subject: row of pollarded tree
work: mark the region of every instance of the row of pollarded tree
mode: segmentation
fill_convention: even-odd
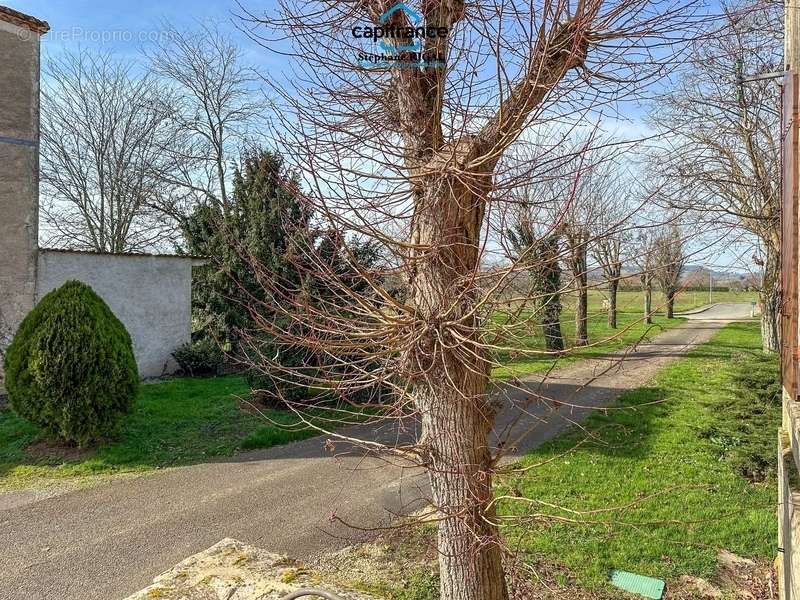
[[[654,283],[658,285],[665,299],[664,307],[667,318],[673,318],[675,296],[678,292],[682,273],[685,265],[684,240],[678,225],[673,223],[640,232],[629,249],[638,252],[632,260],[635,271],[623,275],[623,242],[619,236],[606,236],[593,241],[594,247],[588,251],[589,241],[574,246],[574,239],[555,231],[539,237],[527,231],[529,224],[522,221],[508,234],[519,256],[528,256],[533,267],[529,272],[531,293],[537,297],[536,310],[543,331],[546,349],[557,352],[566,348],[561,329],[562,293],[568,290],[575,295],[575,346],[588,345],[588,305],[589,291],[592,287],[586,275],[589,255],[593,255],[604,276],[607,295],[607,323],[612,330],[617,328],[618,305],[617,300],[619,287],[624,278],[637,278],[641,284],[643,307],[642,320],[648,324],[652,323]],[[572,284],[564,283],[562,263],[566,264],[572,278]]]
[[[561,330],[561,294],[568,290],[575,296],[575,346],[589,344],[588,326],[589,274],[593,270],[602,274],[607,292],[608,328],[617,329],[618,291],[623,279],[640,279],[644,299],[644,321],[652,323],[652,294],[655,282],[664,293],[666,317],[672,318],[674,302],[686,260],[685,238],[674,214],[645,222],[637,217],[637,213],[646,200],[644,191],[638,191],[620,166],[618,149],[610,152],[608,143],[593,149],[583,142],[573,146],[573,152],[563,156],[557,166],[548,165],[549,175],[523,187],[518,201],[504,218],[508,225],[505,237],[507,252],[511,260],[523,265],[528,264],[530,293],[537,297],[536,307],[548,350],[563,350],[565,345]],[[563,278],[565,267],[569,277]]]

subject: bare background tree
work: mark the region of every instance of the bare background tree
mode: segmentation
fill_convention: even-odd
[[[173,236],[175,232],[169,220],[151,206],[153,200],[162,194],[163,185],[154,172],[166,162],[161,151],[167,137],[167,114],[160,108],[164,103],[158,84],[153,77],[134,75],[132,64],[115,61],[107,54],[79,52],[48,61],[44,68],[41,116],[41,150],[42,214],[44,243],[70,248],[115,253],[149,250]]]
[[[654,275],[665,297],[665,310],[667,318],[674,318],[674,303],[675,297],[680,288],[680,283],[686,262],[686,253],[684,247],[684,237],[678,224],[672,222],[660,228],[654,238],[652,248],[654,256]]]
[[[617,301],[619,285],[622,278],[623,264],[623,250],[629,243],[631,226],[628,222],[631,218],[627,197],[628,191],[625,187],[630,187],[631,183],[622,178],[619,166],[612,164],[601,181],[597,196],[593,200],[593,211],[595,215],[593,220],[594,240],[591,246],[591,254],[601,270],[607,286],[608,302],[608,326],[613,329],[617,329]]]
[[[622,226],[625,215],[620,207],[619,191],[615,186],[616,177],[614,159],[617,152],[612,140],[600,141],[591,136],[584,141],[578,141],[569,155],[570,159],[562,185],[568,186],[571,196],[565,215],[562,228],[567,254],[567,263],[571,271],[576,300],[575,323],[576,327],[575,344],[579,346],[588,344],[588,308],[590,256],[594,257],[609,281],[609,290],[614,292],[613,311],[609,310],[609,324],[616,323],[616,290],[620,275],[612,275],[622,267],[618,260],[619,244],[613,240],[620,233],[613,230]]]
[[[565,347],[560,321],[562,308],[561,301],[561,260],[560,237],[559,232],[547,231],[540,234],[537,230],[535,218],[529,206],[520,208],[514,216],[514,222],[508,233],[509,241],[514,250],[513,260],[532,265],[528,274],[530,288],[528,294],[539,299],[535,307],[543,331],[545,346],[549,351],[563,351]]]
[[[85,52],[63,55],[49,61],[44,69],[42,103],[42,164],[44,241],[55,246],[110,252],[141,252],[181,246],[181,238],[187,234],[187,220],[196,206],[211,203],[227,213],[232,165],[239,165],[242,152],[257,146],[262,137],[258,124],[264,119],[265,102],[256,74],[243,60],[242,51],[228,34],[206,23],[194,31],[182,31],[168,25],[158,45],[146,49],[143,64],[115,61],[110,55]]]
[[[636,239],[634,249],[634,256],[633,261],[639,274],[640,282],[643,294],[643,313],[646,324],[651,324],[653,311],[652,304],[652,298],[653,284],[657,265],[656,260],[656,233],[653,229],[645,227],[640,227],[635,235]]]
[[[725,21],[719,31],[697,43],[685,71],[672,92],[659,99],[652,112],[652,119],[665,134],[663,149],[654,153],[654,170],[667,176],[673,182],[667,205],[680,210],[694,210],[696,217],[714,228],[742,227],[759,238],[764,253],[763,282],[760,292],[763,348],[775,352],[779,344],[778,334],[780,223],[780,125],[781,91],[775,80],[752,81],[740,86],[736,78],[745,70],[749,74],[782,69],[782,5],[771,3],[728,6]]]
[[[238,164],[243,147],[252,147],[260,142],[259,121],[264,118],[265,105],[257,76],[252,68],[244,62],[242,49],[215,25],[203,24],[196,31],[181,30],[166,24],[166,34],[155,48],[146,50],[150,70],[171,92],[170,104],[167,108],[173,137],[162,149],[169,161],[160,174],[165,183],[172,186],[172,194],[160,208],[180,219],[188,213],[194,204],[208,202],[216,204],[226,213],[229,207],[230,171],[233,165]]]
[[[570,211],[570,215],[566,219],[562,228],[563,236],[568,254],[567,263],[571,273],[573,289],[576,299],[575,322],[575,346],[583,346],[589,344],[588,329],[588,249],[590,238],[589,227],[588,223],[580,218],[576,211]]]

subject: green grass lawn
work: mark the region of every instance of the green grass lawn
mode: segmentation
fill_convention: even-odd
[[[535,352],[544,349],[544,340],[540,328],[533,321],[525,325],[526,329],[515,332],[516,338],[510,345],[516,348],[523,347],[535,353],[517,353],[501,352],[496,355],[496,361],[500,366],[493,368],[494,378],[503,379],[549,370],[553,365],[562,366],[581,360],[600,356],[636,343],[684,323],[682,318],[667,319],[663,312],[663,297],[660,292],[654,292],[652,304],[655,313],[652,326],[642,321],[643,297],[640,291],[621,291],[618,295],[618,329],[611,329],[607,323],[607,313],[601,305],[606,297],[602,289],[591,289],[589,293],[588,318],[589,347],[571,347],[574,342],[575,330],[574,298],[566,293],[562,298],[563,309],[561,317],[562,331],[568,350],[556,359],[552,354]],[[675,311],[686,311],[708,304],[708,293],[684,291],[676,298]],[[756,298],[755,293],[731,292],[713,292],[712,298],[714,302],[750,302]]]
[[[618,409],[595,413],[586,424],[587,430],[570,432],[534,451],[521,462],[523,466],[539,465],[520,475],[509,476],[499,483],[499,491],[543,502],[524,509],[520,503],[502,503],[501,513],[511,518],[504,527],[504,534],[527,553],[528,559],[560,564],[573,572],[579,584],[592,588],[605,587],[610,570],[615,568],[670,580],[684,574],[705,577],[714,575],[716,551],[723,548],[746,557],[772,559],[776,551],[776,487],[772,467],[776,435],[780,420],[780,402],[777,393],[777,359],[761,354],[758,323],[739,323],[726,326],[713,340],[662,370],[649,386],[623,394]],[[765,480],[754,484],[747,477],[755,463]]]
[[[690,310],[710,304],[708,291],[683,290],[676,296],[674,310],[678,312]],[[618,308],[624,312],[635,313],[641,313],[643,309],[643,293],[637,289],[632,290],[619,290],[618,295]],[[711,303],[730,302],[748,302],[755,301],[757,297],[756,292],[737,292],[727,291],[712,291]],[[607,296],[605,289],[601,286],[590,289],[589,294],[589,314],[602,313],[602,302]],[[659,290],[654,290],[652,300],[653,309],[658,313],[664,314],[665,298]],[[562,300],[565,310],[574,311],[574,296],[570,294],[564,294]]]
[[[261,410],[266,416],[284,427],[269,423],[262,417],[241,409],[237,397],[247,398],[250,390],[242,377],[228,376],[215,378],[182,378],[142,386],[134,411],[126,420],[118,439],[87,453],[65,457],[56,452],[36,457],[25,448],[43,438],[38,428],[8,410],[0,411],[0,489],[27,487],[57,479],[152,470],[156,468],[206,461],[232,455],[238,449],[267,447],[316,435],[316,430],[300,426],[296,416],[287,411]]]

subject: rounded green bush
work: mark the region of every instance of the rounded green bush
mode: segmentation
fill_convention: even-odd
[[[123,418],[132,408],[140,384],[130,336],[124,326],[100,297],[87,285],[78,281],[69,281],[61,287],[48,293],[24,319],[7,351],[5,359],[5,383],[12,408],[21,416],[41,427],[49,434],[83,446],[116,432]]]

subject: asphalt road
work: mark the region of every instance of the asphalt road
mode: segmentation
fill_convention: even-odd
[[[736,320],[747,320],[751,318],[751,311],[754,306],[750,303],[717,303],[703,310],[694,311],[687,313],[679,313],[679,315],[692,320],[721,320],[725,321]]]
[[[23,492],[0,494],[0,598],[18,600],[118,600],[149,584],[153,577],[186,557],[227,537],[302,559],[351,544],[363,535],[330,516],[364,527],[381,526],[395,514],[414,509],[425,481],[417,472],[353,453],[333,456],[323,448],[324,439],[317,438],[275,448],[244,454],[225,461],[163,470],[144,476],[120,478],[98,486],[49,497]],[[621,391],[644,385],[661,367],[708,339],[729,319],[749,318],[750,305],[723,304],[692,316],[688,323],[659,335],[631,350],[570,366],[551,373],[545,383],[539,378],[526,379],[520,389],[506,389],[507,408],[498,419],[497,432],[512,434],[508,450],[512,457],[554,436],[587,415],[593,408],[610,404]]]

